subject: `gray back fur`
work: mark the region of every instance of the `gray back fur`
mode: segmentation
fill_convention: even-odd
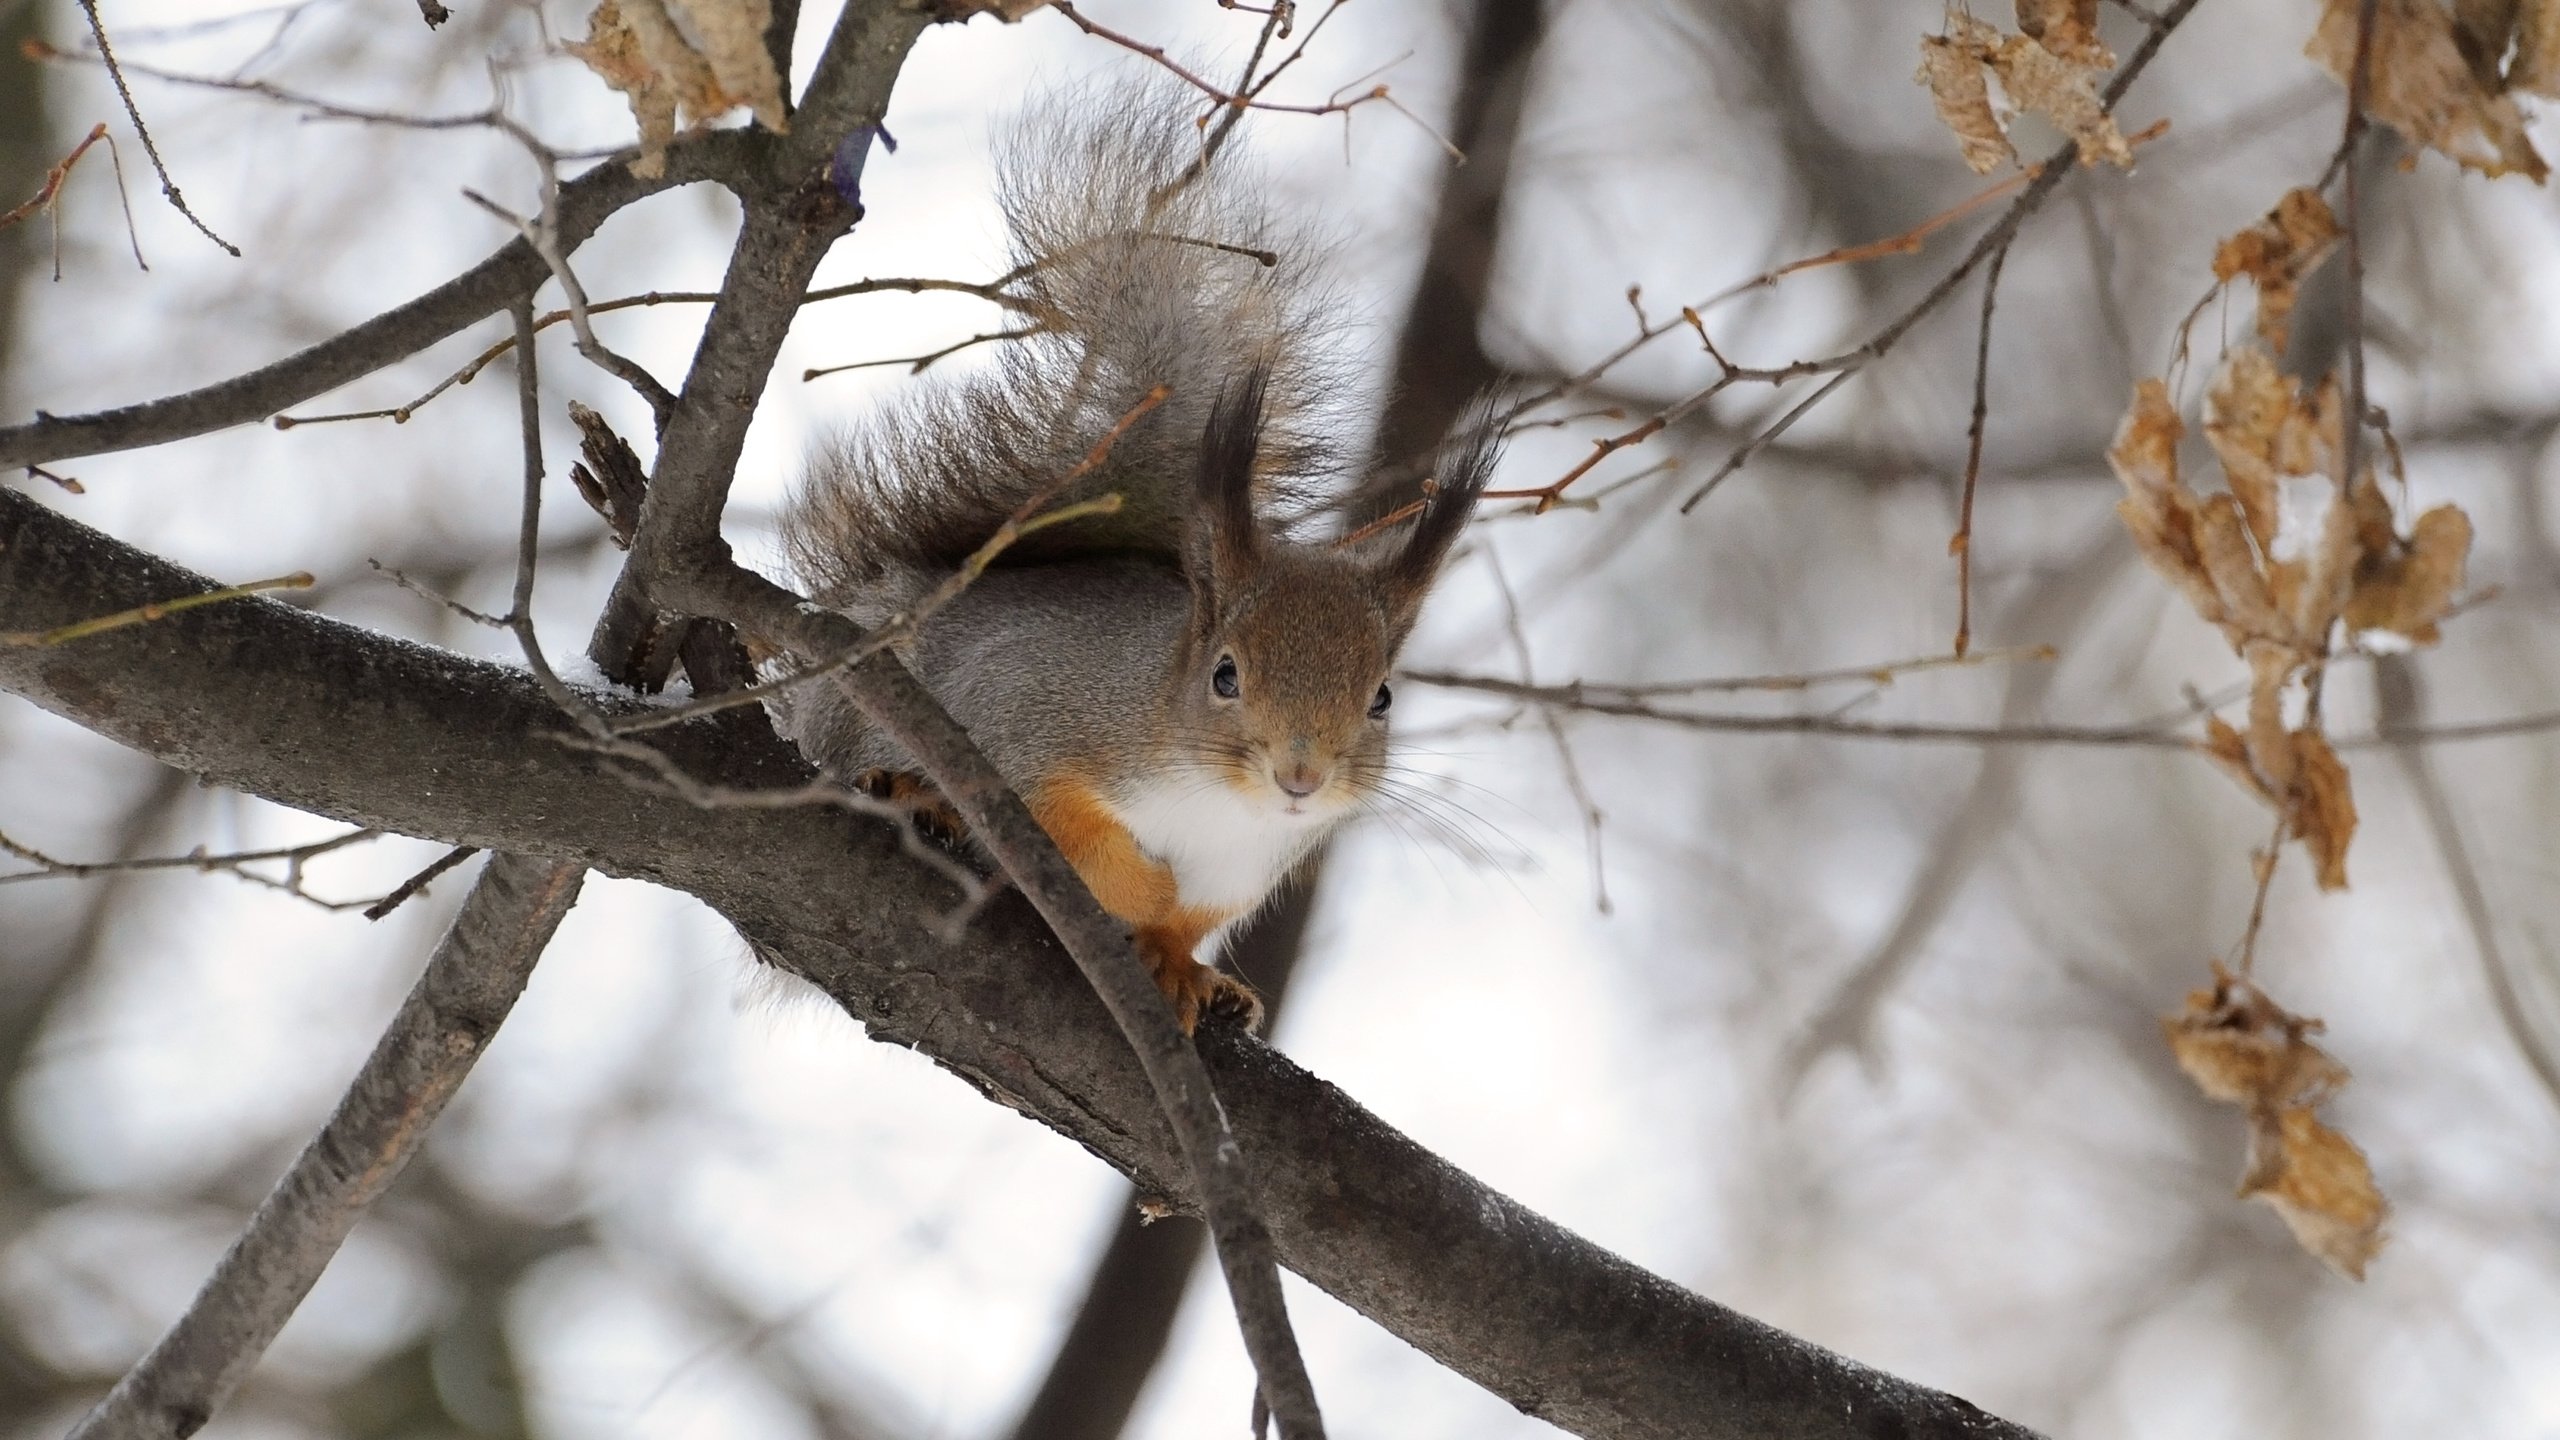
[[[796,571],[820,601],[853,609],[951,569],[1032,496],[1070,470],[1157,384],[1172,395],[1121,437],[1102,464],[1060,496],[1060,503],[1118,491],[1121,512],[1078,520],[1026,537],[999,563],[1030,564],[1068,554],[1133,553],[1179,563],[1200,437],[1221,392],[1247,368],[1267,373],[1262,473],[1266,499],[1279,499],[1331,470],[1318,398],[1339,391],[1318,372],[1339,308],[1314,280],[1317,247],[1309,233],[1275,216],[1259,179],[1234,143],[1204,163],[1199,97],[1167,81],[1055,92],[1035,102],[1006,128],[998,153],[999,197],[1037,336],[1007,343],[993,364],[956,382],[923,384],[885,414],[822,448],[784,518],[784,540]],[[1238,249],[1277,255],[1270,266]]]

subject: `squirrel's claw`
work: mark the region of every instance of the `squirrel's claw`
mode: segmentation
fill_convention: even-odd
[[[915,773],[874,768],[860,773],[851,780],[852,788],[904,809],[920,831],[934,838],[955,844],[968,840],[968,825],[926,777]]]
[[[1260,1033],[1265,1009],[1258,995],[1241,981],[1201,964],[1188,953],[1142,943],[1140,953],[1157,985],[1173,1005],[1180,1028],[1189,1036],[1204,1015],[1241,1024],[1248,1034]]]

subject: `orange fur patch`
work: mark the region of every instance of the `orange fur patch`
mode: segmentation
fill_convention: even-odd
[[[1075,776],[1060,775],[1043,782],[1026,799],[1033,815],[1105,910],[1133,926],[1139,952],[1158,985],[1174,1003],[1184,1031],[1190,1031],[1200,1010],[1231,991],[1244,998],[1234,1003],[1258,1020],[1260,1005],[1245,988],[1196,962],[1196,947],[1213,931],[1237,917],[1235,912],[1182,905],[1172,869],[1146,855],[1129,830],[1117,820],[1094,787]]]

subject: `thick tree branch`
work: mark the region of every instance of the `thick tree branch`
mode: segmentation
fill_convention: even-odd
[[[664,431],[626,569],[608,603],[607,625],[633,606],[723,620],[811,661],[853,651],[863,640],[858,628],[734,563],[719,524],[747,430],[819,260],[860,215],[857,186],[904,54],[924,24],[922,13],[877,0],[847,6],[821,56],[788,138],[760,187],[745,192],[746,212],[720,294]],[[1133,952],[1126,928],[1102,911],[1006,782],[939,705],[889,654],[877,654],[829,677],[914,758],[986,851],[1050,924],[1134,1048],[1173,1127],[1218,1250],[1262,1395],[1285,1440],[1322,1440],[1324,1432],[1313,1389],[1288,1321],[1272,1237],[1256,1206],[1249,1165],[1197,1055]]]
[[[892,829],[822,807],[786,811],[702,810],[616,774],[610,762],[557,743],[568,727],[523,671],[405,643],[260,598],[198,610],[55,649],[0,651],[0,686],[179,768],[302,809],[411,834],[571,861],[680,888],[714,906],[771,959],[816,982],[883,1039],[915,1045],[975,1087],[1080,1142],[1151,1190],[1191,1200],[1190,1173],[1146,1077],[1094,995],[1026,905],[1002,900],[957,944],[936,939],[918,911],[951,900],[949,884],[902,852]],[[1209,1034],[1201,1047],[1237,1138],[1257,1162],[1265,1211],[1284,1262],[1433,1356],[1527,1411],[1592,1438],[2026,1436],[1954,1398],[1875,1373],[1707,1301],[1603,1251],[1472,1180],[1287,1061],[1246,1038]],[[209,582],[67,520],[20,494],[0,494],[0,610],[38,627],[211,587]],[[757,727],[719,717],[652,733],[650,739],[694,773],[730,786],[799,783],[794,760]],[[633,701],[597,694],[600,708],[628,711]]]
[[[69,1440],[182,1440],[201,1428],[250,1371],[338,1250],[355,1223],[398,1175],[516,1002],[538,956],[576,898],[585,869],[577,863],[498,856],[485,869],[410,994],[327,1123],[259,1207],[183,1316],[73,1430]]]
[[[31,423],[0,428],[0,468],[156,445],[266,418],[423,350],[533,293],[551,276],[550,268],[531,243],[519,237],[455,279],[285,359],[215,384],[151,401],[82,415],[58,416],[40,412]],[[734,185],[750,174],[772,138],[753,131],[717,131],[691,136],[672,147],[664,177],[640,180],[619,160],[606,161],[560,187],[557,223],[561,248],[572,251],[616,211],[659,191],[711,179]]]

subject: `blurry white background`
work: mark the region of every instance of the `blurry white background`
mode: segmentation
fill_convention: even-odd
[[[2363,1144],[2396,1208],[2392,1244],[2359,1287],[2299,1252],[2272,1213],[2232,1198],[2244,1132],[2176,1073],[2154,1023],[2239,935],[2263,812],[2196,758],[2174,752],[1719,736],[1560,714],[1601,838],[1596,856],[1554,733],[1502,702],[1405,686],[1398,720],[1475,843],[1363,829],[1332,857],[1276,1044],[1463,1168],[1637,1262],[1770,1322],[2064,1437],[2539,1437],[2560,1425],[2560,1104],[2518,1045],[2560,1041],[2560,741],[2545,733],[2430,750],[2486,904],[2488,955],[2398,753],[2351,754],[2364,819],[2349,894],[2318,898],[2292,855],[2275,882],[2258,973],[2358,1074],[2330,1117]],[[1094,1159],[804,996],[761,983],[726,926],[683,896],[596,878],[436,1138],[208,1436],[1004,1436],[1075,1310],[1126,1187]],[[0,1424],[57,1434],[164,1326],[329,1103],[416,972],[468,870],[378,925],[215,874],[0,884],[0,1064],[12,1078],[0,1159]],[[1990,723],[2131,723],[2238,678],[2228,651],[2132,554],[2100,454],[2136,376],[2158,371],[2219,238],[2320,172],[2344,102],[2300,53],[2311,0],[2207,0],[2126,103],[2130,127],[2173,117],[2133,174],[2082,175],[2031,225],[2005,276],[1978,538],[1978,643],[2057,645],[2053,664],[1959,668],[1732,707]],[[1524,93],[1482,334],[1495,361],[1534,375],[1583,367],[1629,333],[1628,285],[1659,314],[1789,259],[1898,232],[1978,188],[1910,76],[1935,0],[1580,0],[1554,5]],[[1415,666],[1518,675],[1504,586],[1540,682],[1823,670],[1943,652],[1953,628],[1953,479],[1962,469],[1975,306],[1964,298],[1685,518],[1671,506],[1774,406],[1751,388],[1591,476],[1588,490],[1674,457],[1684,468],[1533,519],[1493,506],[1407,659]],[[222,378],[323,338],[460,270],[507,238],[463,188],[530,210],[537,174],[504,136],[316,121],[254,95],[134,80],[171,173],[237,261],[162,204],[101,71],[0,55],[8,204],[98,120],[118,135],[147,273],[135,268],[108,168],[91,155],[63,191],[59,282],[41,222],[0,236],[0,413],[88,411]],[[2502,589],[2413,663],[2432,719],[2523,714],[2560,702],[2552,438],[2560,419],[2560,210],[2526,181],[2481,182],[2431,157],[2368,172],[2374,394],[2406,445],[2415,502],[2460,501],[2481,526],[2472,580]],[[391,586],[369,558],[502,609],[518,485],[512,372],[503,362],[410,419],[259,428],[59,465],[86,493],[7,479],[88,524],[227,580],[309,568],[329,613],[500,659],[512,645]],[[125,59],[420,115],[491,103],[564,149],[623,143],[628,111],[545,39],[584,33],[583,5],[468,2],[431,35],[407,0],[106,0]],[[1447,163],[1437,142],[1470,18],[1454,3],[1347,4],[1275,98],[1385,81],[1414,115],[1256,116],[1247,132],[1282,187],[1337,225],[1377,376],[1404,316]],[[1138,61],[1050,14],[929,31],[902,75],[859,227],[821,279],[996,271],[986,135],[1029,89]],[[15,700],[0,700],[0,831],[71,860],[293,844],[335,826],[185,780]],[[879,295],[805,311],[750,438],[729,533],[770,564],[769,517],[813,435],[912,380],[896,365],[799,382],[801,369],[921,353],[993,325],[974,300]],[[1294,1281],[1291,1295],[1335,1434],[1403,1440],[1552,1433]],[[1953,262],[1961,232],[1910,258],[1810,272],[1714,314],[1726,353],[1767,364],[1854,344]],[[574,355],[564,326],[543,338],[554,480],[538,619],[556,655],[580,643],[619,561],[566,483],[569,397],[645,436],[646,410]],[[576,256],[591,295],[716,288],[735,207],[704,186],[624,212]],[[1240,1433],[1250,1380],[1229,1314],[1206,1276],[1126,1433],[1151,1440]],[[1096,20],[1232,70],[1260,19],[1201,0],[1091,0]],[[497,320],[293,413],[402,405],[503,333]],[[701,314],[667,305],[599,319],[610,343],[673,382]],[[314,864],[320,895],[379,895],[440,848],[389,839]],[[1624,404],[1658,406],[1713,373],[1672,341],[1615,373]],[[1499,484],[1543,484],[1625,420],[1524,436]],[[74,5],[17,0],[0,28],[77,45]],[[2340,733],[2372,727],[2370,671],[2331,686]],[[835,8],[811,0],[798,53],[814,55]],[[2200,329],[2245,333],[2245,299]]]

